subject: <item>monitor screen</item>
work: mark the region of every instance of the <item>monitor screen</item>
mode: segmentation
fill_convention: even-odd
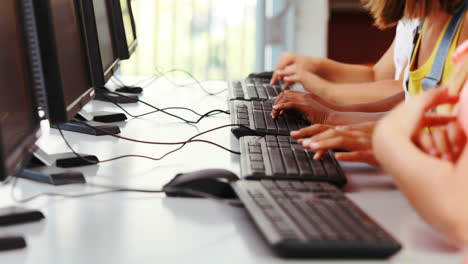
[[[23,23],[22,18],[22,6],[18,4],[17,0],[4,0],[0,9],[0,37],[2,40],[2,47],[0,51],[0,136],[1,149],[0,153],[2,165],[2,169],[0,172],[0,180],[2,180],[16,168],[25,158],[36,139],[39,125],[39,119],[34,94],[34,80],[31,74],[31,70],[26,41],[25,31],[22,27]]]
[[[82,107],[92,99],[94,91],[91,87],[92,85],[82,29],[77,2],[78,0],[47,0],[43,1],[36,1],[36,16],[38,23],[40,35],[41,51],[43,60],[50,116],[50,121],[54,123],[63,123],[71,120]]]
[[[131,47],[136,39],[136,35],[134,31],[134,23],[132,14],[130,9],[131,5],[130,0],[120,0],[124,25],[125,30],[126,40],[128,47]]]
[[[95,17],[98,37],[99,46],[104,74],[106,77],[106,81],[108,81],[112,75],[118,65],[119,59],[117,53],[114,48],[112,31],[110,19],[109,15],[110,11],[107,1],[101,0],[93,0],[94,13]]]
[[[110,7],[110,16],[112,23],[111,23],[114,39],[115,48],[117,51],[120,60],[124,60],[129,59],[136,49],[138,44],[136,36],[135,23],[132,11],[131,4],[131,0],[108,0],[108,4]]]

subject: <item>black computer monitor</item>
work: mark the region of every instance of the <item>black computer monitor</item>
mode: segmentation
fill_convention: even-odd
[[[8,175],[12,175],[22,164],[28,158],[30,151],[38,137],[40,123],[35,96],[36,86],[43,86],[42,80],[35,75],[39,69],[34,67],[39,66],[31,55],[35,52],[29,50],[30,40],[28,38],[29,30],[34,30],[29,26],[31,22],[30,17],[25,19],[25,13],[32,12],[31,7],[32,0],[4,0],[0,9],[0,37],[2,41],[2,46],[0,50],[0,160],[0,181],[4,180]]]
[[[111,5],[109,1],[105,0],[80,0],[83,17],[83,24],[87,39],[87,48],[91,64],[94,86],[97,88],[103,88],[113,75],[118,69],[120,65],[120,60],[118,52],[114,42],[114,32],[111,25],[112,21]]]
[[[85,41],[86,41],[82,26],[80,12],[79,0],[42,0],[40,1],[35,1],[36,18],[38,27],[45,79],[49,109],[49,118],[50,122],[55,124],[64,123],[70,121],[87,103],[93,99],[95,92],[93,88],[91,75],[89,69],[89,64]]]
[[[131,4],[131,0],[107,0],[110,2],[112,9],[112,23],[115,34],[115,38],[116,46],[118,50],[120,59],[123,60],[129,59],[136,49],[138,45],[137,38],[135,21]]]

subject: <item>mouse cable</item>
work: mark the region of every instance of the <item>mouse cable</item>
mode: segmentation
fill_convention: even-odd
[[[213,142],[205,140],[195,139],[200,136],[220,129],[228,127],[236,126],[238,125],[224,125],[226,126],[217,127],[195,135],[186,141],[178,142],[153,142],[137,140],[115,135],[110,133],[104,129],[96,128],[99,131],[109,136],[137,143],[157,145],[182,145],[177,148],[173,150],[166,153],[158,158],[153,158],[148,156],[138,155],[126,155],[113,158],[97,162],[93,160],[90,160],[82,156],[74,150],[65,137],[62,130],[58,128],[60,134],[66,145],[75,156],[81,159],[90,164],[97,164],[109,162],[126,158],[143,158],[155,161],[159,161],[171,154],[176,152],[183,148],[186,144],[191,143],[197,142],[210,144],[239,156],[240,152],[235,151],[228,149],[225,147]],[[75,121],[89,127],[91,125],[79,120]]]
[[[68,199],[76,199],[96,196],[114,193],[137,193],[154,194],[158,194],[165,193],[165,191],[175,191],[184,192],[193,195],[212,200],[232,206],[237,207],[242,207],[242,203],[238,200],[228,200],[220,198],[208,193],[194,190],[193,189],[177,187],[170,187],[165,190],[152,190],[146,189],[128,188],[116,186],[112,186],[90,183],[85,183],[86,187],[87,186],[98,188],[105,189],[104,191],[85,193],[72,195],[68,194],[53,193],[49,192],[42,193],[26,198],[20,199],[15,196],[15,191],[19,177],[15,176],[14,175],[14,179],[11,190],[10,195],[13,201],[21,204],[28,203],[39,198],[44,197],[60,197]]]
[[[171,84],[177,87],[185,87],[193,85],[197,85],[203,91],[207,94],[213,96],[218,95],[228,90],[226,88],[216,92],[211,92],[206,89],[202,84],[203,81],[198,80],[193,74],[188,71],[183,69],[179,69],[175,68],[164,72],[165,71],[159,70],[157,66],[155,70],[157,74],[145,80],[138,82],[130,86],[138,86],[143,82],[148,80],[152,80],[142,88],[145,88],[149,86],[157,80],[161,78],[162,77],[169,81]],[[188,84],[178,84],[176,83],[170,78],[167,75],[176,72],[181,72],[189,76],[189,78],[193,80],[195,82]],[[122,87],[123,87],[127,86],[116,76],[113,77],[119,82]],[[206,80],[209,81],[211,80]]]
[[[163,72],[155,68],[156,72],[166,79],[174,85],[180,87],[180,85],[176,84],[174,81],[167,77],[168,74],[176,72],[180,72],[185,74],[195,81],[195,85],[196,83],[200,89],[208,95],[213,96],[215,96],[225,92],[229,89],[226,88],[216,92],[211,92],[206,89],[202,84],[193,74],[186,70],[182,69],[175,68],[165,72]]]
[[[221,113],[230,114],[230,112],[223,110],[212,110],[200,116],[200,118],[196,121],[192,121],[166,111],[139,99],[137,99],[137,102],[139,102],[147,106],[156,110],[157,111],[152,111],[155,112],[161,112],[167,115],[171,116],[184,122],[190,124],[197,124],[202,120],[207,117],[211,116],[215,113]],[[131,114],[118,104],[108,97],[107,98],[106,93],[121,96],[127,98],[131,98],[131,97],[118,93],[110,91],[105,91],[105,92],[98,89],[95,90],[95,91],[102,94],[104,97],[108,99],[108,101],[114,104],[126,113],[132,117],[138,117]],[[142,116],[153,113],[152,112],[151,113],[147,113]],[[190,109],[189,109],[189,111],[196,112]],[[184,110],[188,110],[188,107],[187,109]]]
[[[128,115],[134,118],[139,118],[148,115],[160,112],[167,114],[165,111],[168,110],[185,110],[190,112],[202,118],[196,121],[188,121],[179,117],[182,121],[187,122],[191,122],[196,123],[200,122],[200,120],[207,117],[216,115],[221,114],[225,114],[229,115],[230,113],[229,111],[217,109],[209,111],[209,112],[202,114],[199,113],[192,109],[184,107],[168,107],[159,109],[153,105],[149,105],[149,103],[148,102],[148,106],[157,110],[138,115],[134,115],[129,112],[120,105],[122,104],[117,103],[105,94],[110,92],[103,92],[102,94],[107,100],[115,105],[123,111]],[[118,93],[115,93],[121,96],[125,97],[125,95],[122,95]]]

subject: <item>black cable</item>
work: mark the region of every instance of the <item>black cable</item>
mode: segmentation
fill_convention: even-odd
[[[21,199],[16,198],[15,193],[14,193],[19,177],[15,177],[15,181],[13,183],[10,194],[12,200],[18,203],[24,204],[45,196],[50,197],[61,197],[71,199],[76,199],[95,196],[114,193],[135,193],[156,194],[165,193],[165,191],[176,191],[198,196],[202,198],[210,199],[219,202],[224,203],[231,206],[240,207],[238,203],[235,203],[231,200],[225,200],[208,193],[198,191],[186,188],[174,187],[166,188],[166,190],[153,190],[143,189],[127,188],[115,186],[110,186],[90,183],[86,183],[87,186],[98,188],[107,189],[104,191],[94,192],[90,193],[86,193],[73,195],[47,192],[38,194],[27,198]]]
[[[210,141],[204,140],[200,140],[194,139],[200,136],[220,129],[228,127],[241,126],[247,128],[252,131],[256,133],[255,131],[247,127],[240,125],[225,125],[208,130],[200,133],[190,138],[186,141],[178,142],[157,142],[143,141],[115,135],[108,132],[104,129],[96,128],[95,129],[109,136],[137,143],[156,145],[182,145],[177,148],[173,150],[166,153],[158,158],[153,158],[148,156],[138,155],[125,155],[97,162],[93,160],[90,160],[82,156],[73,149],[65,137],[61,129],[59,127],[58,129],[62,138],[67,146],[74,155],[81,159],[90,164],[97,164],[109,162],[125,158],[142,158],[149,159],[154,161],[158,161],[163,159],[169,155],[178,151],[187,145],[185,144],[198,142],[210,144],[227,151],[233,154],[239,155],[242,153],[228,149],[216,143]],[[86,126],[91,127],[91,126],[84,122],[79,120],[75,121]]]
[[[198,80],[193,74],[188,71],[181,69],[172,69],[168,71],[164,72],[160,70],[156,67],[155,70],[158,74],[151,77],[147,79],[148,80],[152,80],[147,84],[143,87],[143,88],[147,87],[157,80],[162,77],[169,81],[169,82],[175,86],[179,87],[183,87],[190,86],[195,84],[199,86],[201,90],[205,92],[206,94],[214,96],[214,95],[218,95],[226,91],[227,89],[228,88],[215,92],[211,92],[207,90],[206,89],[202,84],[203,81]],[[168,78],[167,75],[174,72],[181,72],[189,76],[194,82],[195,83],[183,84],[179,84],[175,83],[172,79]],[[122,86],[123,87],[127,86],[116,76],[114,76],[116,79]],[[134,83],[133,87],[138,86],[143,82],[146,81],[146,80]]]
[[[103,91],[99,89],[96,89],[96,92],[102,94],[106,99],[107,97],[108,101],[114,104],[127,114],[132,117],[136,118],[150,114],[158,112],[161,112],[185,122],[185,123],[192,124],[197,124],[205,118],[213,115],[213,113],[221,113],[230,114],[228,111],[215,109],[217,110],[212,110],[206,113],[201,115],[199,119],[195,121],[188,120],[184,118],[166,111],[139,99],[135,99],[139,102],[147,106],[156,110],[157,111],[150,112],[139,116],[135,116],[130,113],[117,103],[115,102],[110,98],[106,96],[106,92],[108,94],[112,94],[124,97],[125,98],[131,98],[131,97],[118,93],[110,91]],[[195,113],[198,114],[193,110],[186,108],[181,107],[179,108],[184,109]]]
[[[212,110],[204,114],[197,113],[197,112],[189,108],[181,107],[167,107],[165,108],[160,109],[163,110],[186,110],[191,112],[200,117],[204,118],[214,116],[220,114],[225,114],[230,115],[230,113],[229,111],[214,109],[216,110]],[[159,112],[160,112],[160,110],[156,110],[147,113],[134,116],[127,112],[126,113],[130,116],[134,118],[138,118],[152,114]],[[121,108],[124,112],[125,110]]]
[[[156,67],[155,71],[156,70],[158,74],[166,79],[174,85],[176,86],[180,86],[167,77],[168,74],[175,72],[181,72],[187,75],[192,79],[195,81],[195,82],[200,88],[203,91],[207,94],[213,96],[215,96],[225,92],[226,90],[227,92],[227,88],[221,90],[216,92],[211,92],[205,89],[205,88],[198,79],[193,76],[193,74],[186,70],[182,69],[177,69],[177,68],[169,70],[170,71],[163,72],[159,71]]]
[[[139,118],[148,115],[160,112],[162,112],[168,114],[164,111],[169,110],[185,110],[191,112],[200,117],[201,117],[199,120],[195,121],[189,121],[193,123],[198,123],[201,119],[219,114],[223,114],[223,113],[228,115],[231,113],[228,111],[218,109],[212,110],[204,114],[201,114],[197,112],[192,109],[184,107],[168,107],[160,109],[152,105],[150,107],[157,110],[138,115],[134,115],[129,112],[125,109],[119,104],[112,100],[110,97],[106,96],[107,91],[102,93],[103,96],[110,102],[114,104],[128,115],[134,118]],[[116,93],[117,94],[121,96],[126,96]],[[181,119],[180,115],[178,119]],[[186,122],[185,118],[183,121]]]

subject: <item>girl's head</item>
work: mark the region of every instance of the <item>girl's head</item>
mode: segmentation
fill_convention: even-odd
[[[388,28],[394,26],[400,20],[404,18],[417,18],[422,19],[426,16],[440,12],[445,12],[449,14],[453,14],[457,8],[464,0],[361,0],[372,14],[375,20],[375,24],[382,29]]]

